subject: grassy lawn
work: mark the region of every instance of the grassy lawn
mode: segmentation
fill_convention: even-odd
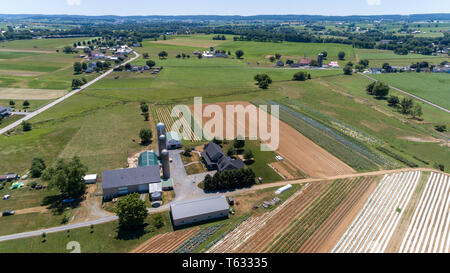
[[[2,120],[0,123],[0,128],[2,128],[8,126],[10,124],[14,123],[16,121],[21,119],[23,117],[20,115],[12,115],[3,119]]]
[[[71,230],[70,233],[64,232],[60,232],[51,234],[47,234],[46,242],[42,242],[42,236],[8,241],[0,243],[0,253],[68,253],[72,250],[66,250],[67,242],[76,241],[80,243],[82,253],[124,253],[130,251],[150,238],[158,234],[172,231],[171,221],[168,213],[162,213],[164,222],[164,226],[158,230],[154,225],[153,216],[149,216],[146,221],[147,226],[143,230],[136,232],[127,232],[118,233],[118,223],[117,221],[94,226],[92,234],[90,227]]]
[[[62,225],[63,215],[55,215],[51,212],[44,213],[33,213],[4,217],[0,217],[0,235],[6,235],[19,233],[57,226]],[[12,249],[8,249],[8,252],[13,251]]]
[[[245,163],[247,167],[252,169],[255,173],[257,178],[260,177],[263,179],[263,183],[267,183],[279,181],[283,180],[268,164],[275,162],[276,153],[272,152],[261,151],[260,146],[260,141],[251,141],[247,140],[245,143],[245,146],[242,151],[237,153],[242,155],[245,150],[251,150],[254,156],[254,160]],[[234,142],[228,141],[222,145],[224,151],[226,154],[230,146],[231,148]],[[240,155],[236,155],[236,157]]]
[[[58,195],[58,191],[53,189],[29,190],[29,187],[26,185],[19,189],[11,190],[10,189],[12,182],[6,184],[4,188],[0,192],[0,197],[3,197],[5,195],[11,195],[11,198],[7,200],[0,200],[0,211],[9,210],[18,210],[35,207],[44,206],[44,201],[46,197],[50,197]],[[42,185],[42,182],[36,181],[39,183]],[[22,181],[20,182],[29,183]]]
[[[450,110],[450,75],[445,73],[388,73],[380,75],[374,75],[375,78],[403,90],[446,108]]]
[[[23,104],[24,100],[14,100],[15,104],[14,108],[12,108],[13,110],[21,112],[21,111],[25,110],[29,112],[30,111],[34,111],[51,102],[51,100],[29,100],[27,101],[31,104],[27,107],[24,107]],[[0,100],[0,105],[4,105],[10,107],[9,105],[9,101],[11,100]]]

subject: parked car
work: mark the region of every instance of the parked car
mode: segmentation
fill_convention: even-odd
[[[74,198],[68,198],[70,199],[66,199],[62,200],[62,204],[70,204],[76,201]]]
[[[234,206],[234,199],[232,197],[228,197],[228,202],[230,206]]]
[[[11,196],[9,195],[5,195],[3,198],[3,200],[7,200],[11,198]]]
[[[3,211],[2,216],[11,216],[15,215],[15,211]]]

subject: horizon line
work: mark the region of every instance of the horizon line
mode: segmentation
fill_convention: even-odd
[[[36,13],[0,13],[0,16],[6,15],[25,16],[69,16],[92,17],[101,17],[105,16],[124,17],[177,17],[190,16],[194,17],[203,16],[231,17],[247,17],[270,16],[308,16],[331,17],[353,17],[388,16],[403,16],[426,15],[450,15],[450,12],[436,13],[415,13],[403,14],[399,13],[373,14],[365,14],[367,15],[359,14],[333,15],[313,14],[276,14],[278,13],[270,14],[261,14],[245,15],[233,14],[229,15],[217,14],[169,14],[165,15],[161,14],[147,15],[138,14],[128,15],[104,14],[89,15],[56,13],[52,14]]]

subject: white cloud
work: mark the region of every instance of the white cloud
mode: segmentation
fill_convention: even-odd
[[[381,5],[381,0],[366,0],[367,4],[372,6],[377,5],[377,6]]]
[[[70,6],[80,6],[81,4],[81,0],[67,0],[67,4]]]

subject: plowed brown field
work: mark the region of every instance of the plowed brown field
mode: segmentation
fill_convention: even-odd
[[[200,231],[200,228],[194,228],[192,229],[184,230],[167,233],[157,235],[153,237],[132,251],[130,253],[170,253],[179,247],[183,243],[198,232]]]
[[[278,148],[274,150],[302,171],[312,177],[319,178],[324,178],[337,175],[356,173],[353,169],[346,164],[335,157],[296,130],[278,119],[280,136]],[[238,128],[244,128],[241,130],[245,131],[245,137],[249,136],[249,119],[258,121],[258,117],[246,115],[246,121],[237,121],[237,114],[232,117],[226,117],[226,105],[241,105],[245,107],[252,104],[245,102],[229,102],[227,103],[221,103],[213,104],[220,107],[224,114],[224,118],[226,122],[223,126],[223,132],[222,136],[226,136],[226,124],[230,124],[234,123],[234,132],[233,137],[237,137]],[[202,117],[203,125],[215,117]],[[213,133],[220,136],[219,131],[213,126]],[[268,131],[271,132],[270,120],[268,117]],[[191,106],[192,113],[195,106]],[[204,104],[203,109],[208,105]]]

